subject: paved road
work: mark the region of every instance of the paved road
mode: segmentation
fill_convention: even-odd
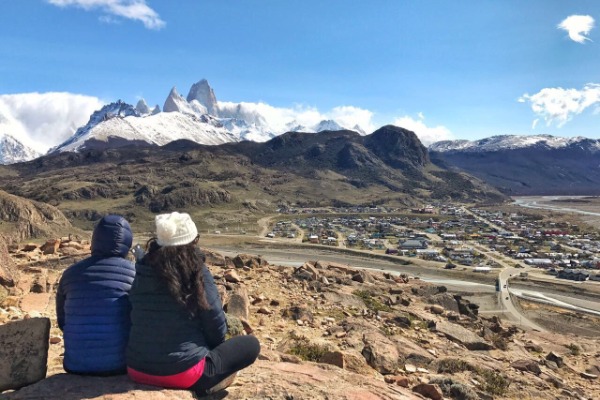
[[[508,280],[511,277],[518,274],[522,270],[515,268],[509,267],[503,269],[498,278],[499,279],[500,293],[500,299],[503,307],[519,321],[519,325],[523,326],[543,332],[547,330],[525,317],[513,304]]]

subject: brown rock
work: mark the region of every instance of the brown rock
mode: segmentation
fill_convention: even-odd
[[[260,256],[255,256],[247,254],[240,254],[231,260],[236,268],[245,268],[243,267],[255,268],[260,266],[264,266],[268,265],[268,262]]]
[[[54,337],[51,337],[49,341],[51,345],[52,344],[57,344],[61,342],[62,340],[62,338],[56,336],[52,336]]]
[[[41,250],[43,254],[57,254],[60,244],[60,239],[51,239],[45,242],[45,244],[41,246]]]
[[[47,269],[42,269],[40,273],[36,274],[33,279],[31,284],[30,291],[34,293],[46,293],[47,289],[47,283],[48,273]]]
[[[226,270],[224,274],[224,278],[227,282],[234,283],[239,283],[242,281],[241,279],[235,270]]]
[[[359,271],[353,274],[352,279],[354,281],[361,283],[373,283],[374,281],[373,277],[369,272],[362,270]]]
[[[221,254],[217,252],[205,248],[201,248],[201,250],[205,257],[205,264],[210,265],[224,267],[226,266],[226,262],[225,257]]]
[[[390,374],[395,372],[399,365],[399,354],[395,344],[385,336],[375,331],[371,331],[364,334],[363,338],[364,346],[362,354],[369,365],[382,374]]]
[[[431,312],[434,314],[440,315],[444,313],[445,311],[444,307],[440,306],[442,305],[435,304],[431,306]]]
[[[442,333],[452,340],[462,344],[469,350],[490,350],[494,347],[478,335],[457,324],[442,321],[437,323],[436,324],[436,330]]]
[[[564,364],[563,358],[557,354],[553,352],[551,352],[546,356],[546,360],[556,363],[557,367],[561,368]]]
[[[582,377],[589,380],[594,380],[598,378],[598,375],[592,374],[586,372],[582,372],[580,373],[581,377]]]
[[[23,252],[31,252],[38,249],[38,245],[34,243],[28,243],[23,246]]]
[[[427,398],[434,400],[442,400],[443,396],[440,389],[435,385],[422,383],[412,387],[412,391],[420,394]]]
[[[9,389],[17,389],[43,379],[46,375],[49,344],[50,320],[46,318],[30,318],[30,319],[13,322],[0,326],[0,392]]]
[[[534,373],[538,376],[541,372],[541,370],[539,365],[535,360],[531,360],[523,359],[522,360],[518,360],[511,363],[511,367],[512,367],[518,370],[530,372]]]
[[[235,289],[234,293],[230,295],[226,308],[227,313],[233,315],[242,319],[248,320],[249,316],[249,301],[246,289],[241,287]]]
[[[262,307],[257,310],[257,313],[267,315],[271,315],[273,312],[269,309],[266,307]]]
[[[320,363],[324,363],[327,364],[334,365],[340,368],[345,368],[345,360],[344,355],[342,352],[338,351],[334,351],[332,352],[328,352],[323,355],[319,360]]]
[[[18,273],[17,268],[15,264],[10,256],[8,252],[7,243],[10,243],[9,239],[2,235],[0,235],[0,285],[8,287],[14,287],[18,279]]]
[[[385,381],[385,382],[398,385],[407,388],[409,385],[409,381],[408,377],[401,375],[388,375],[384,377]]]

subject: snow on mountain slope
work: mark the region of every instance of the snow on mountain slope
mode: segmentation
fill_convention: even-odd
[[[318,132],[326,130],[338,130],[347,129],[333,120],[324,120],[312,126],[301,125],[294,120],[293,113],[286,109],[280,110],[262,103],[246,103],[218,102],[213,90],[205,79],[193,84],[186,99],[180,95],[174,86],[164,102],[162,112],[155,108],[152,112],[144,100],[140,99],[135,107],[120,101],[112,103],[93,113],[87,125],[78,129],[72,137],[49,151],[75,151],[85,147],[84,143],[92,139],[107,142],[110,137],[117,137],[127,140],[139,140],[160,145],[179,139],[187,139],[208,145],[245,140],[260,142],[267,141],[280,134],[294,130],[300,130],[306,132]],[[361,128],[355,127],[350,129],[357,130]]]
[[[11,117],[0,109],[0,164],[9,164],[26,161],[39,157],[39,153],[17,139],[15,136],[24,137],[24,128],[18,121]]]
[[[176,112],[165,112],[145,117],[130,116],[124,117],[115,117],[105,120],[99,124],[90,126],[78,139],[67,142],[50,151],[76,151],[84,147],[86,141],[92,139],[105,142],[112,137],[117,137],[132,141],[143,141],[158,145],[164,145],[175,140],[186,139],[202,144],[213,145],[237,141],[235,137],[223,127],[213,124],[209,118],[201,118]]]
[[[0,134],[0,164],[11,164],[31,160],[40,156],[41,154],[28,147],[9,134]]]
[[[522,135],[500,135],[475,141],[461,140],[436,142],[429,146],[430,151],[444,152],[453,151],[476,152],[487,152],[512,149],[526,148],[536,146],[542,146],[555,149],[566,147],[573,145],[587,145],[592,151],[595,147],[596,150],[600,149],[600,142],[582,137],[565,138],[548,135],[520,136]]]

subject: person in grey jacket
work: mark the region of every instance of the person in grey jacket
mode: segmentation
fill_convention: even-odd
[[[149,242],[148,251],[136,265],[136,276],[130,293],[132,326],[127,349],[127,359],[128,373],[131,379],[140,383],[164,387],[190,389],[201,395],[213,392],[229,384],[236,372],[252,364],[259,354],[260,344],[254,336],[237,336],[225,341],[227,329],[226,320],[218,292],[212,276],[203,261],[204,257],[197,247],[198,237],[197,228],[188,214],[175,212],[156,216],[156,237]]]

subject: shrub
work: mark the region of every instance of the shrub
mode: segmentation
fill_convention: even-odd
[[[580,355],[581,350],[579,346],[573,343],[570,344],[565,347],[572,353],[570,354],[576,356]]]
[[[353,292],[353,294],[360,298],[365,304],[367,308],[371,310],[376,312],[381,311],[391,312],[392,308],[384,304],[376,298],[373,295],[370,291],[366,290],[358,290]]]
[[[486,392],[492,395],[496,395],[501,396],[505,394],[510,384],[508,380],[498,372],[492,370],[484,369],[479,368],[477,371],[478,375],[483,379],[482,385],[482,389]]]
[[[289,353],[297,356],[306,361],[318,362],[329,350],[324,346],[312,343],[310,343],[308,339],[304,338],[295,338],[295,344],[290,348]]]
[[[474,367],[466,361],[460,359],[450,358],[443,358],[438,363],[438,373],[448,373],[452,374],[465,371],[473,371]]]

